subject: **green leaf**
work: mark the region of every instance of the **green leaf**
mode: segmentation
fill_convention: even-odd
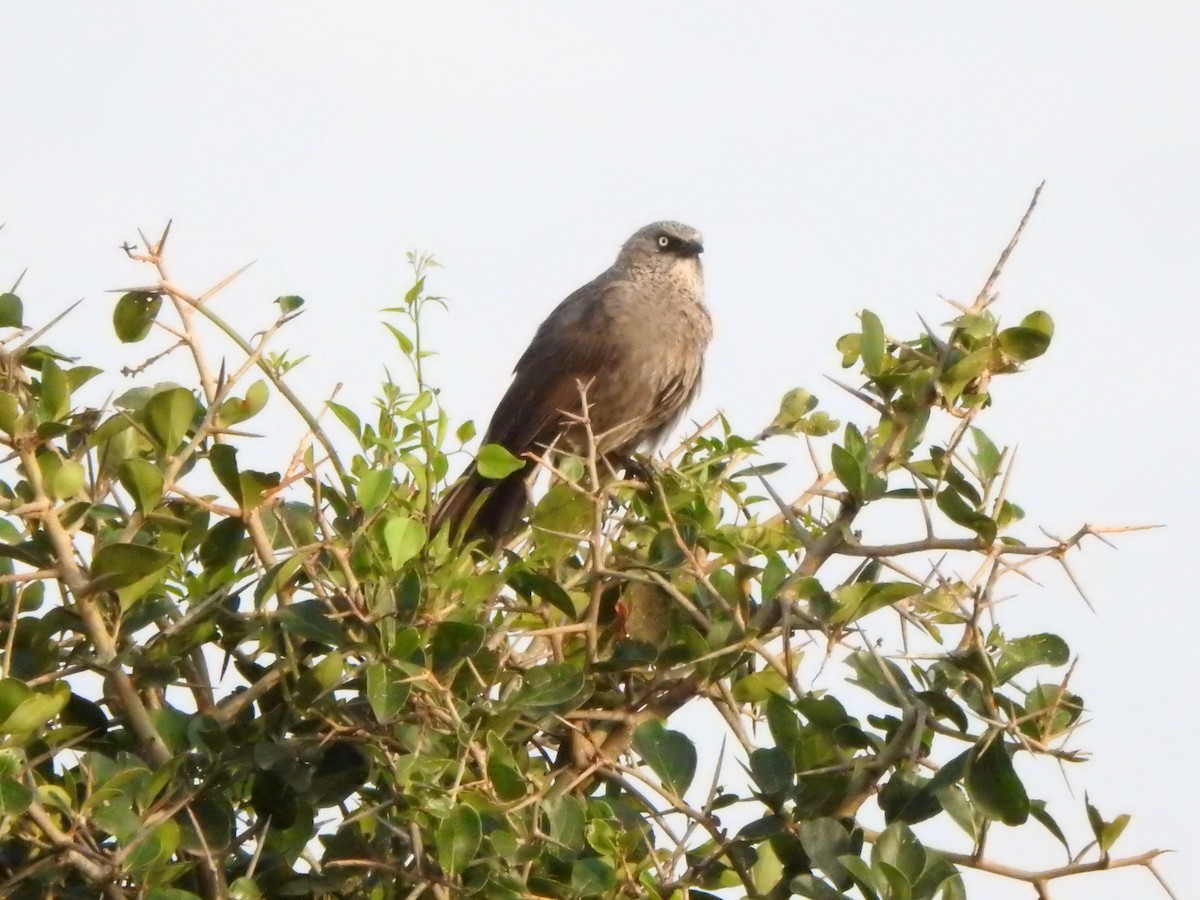
[[[23,304],[21,300],[16,294],[9,292],[0,293],[0,327],[23,327]]]
[[[746,675],[734,682],[732,692],[734,699],[742,703],[758,703],[768,700],[772,695],[785,693],[788,689],[786,678],[773,668],[765,668],[764,670]]]
[[[31,804],[33,799],[33,793],[28,787],[13,778],[3,777],[0,781],[0,816],[9,817],[21,815]]]
[[[265,473],[252,470],[239,471],[237,463],[237,450],[229,444],[217,444],[210,447],[208,454],[210,464],[217,479],[228,492],[239,508],[249,511],[259,507],[267,499],[264,494],[278,487],[282,480],[278,473]]]
[[[282,315],[288,315],[298,310],[304,306],[305,300],[299,296],[293,295],[285,295],[277,298],[274,302],[280,306]]]
[[[150,869],[170,859],[178,847],[180,839],[180,828],[178,823],[172,819],[168,819],[156,827],[137,844],[126,859],[126,865],[132,870]]]
[[[291,604],[281,608],[276,613],[276,617],[287,632],[328,646],[339,647],[346,641],[346,635],[340,624],[328,617],[328,609],[323,602],[315,599]]]
[[[1101,853],[1107,856],[1109,851],[1126,827],[1131,817],[1127,814],[1118,815],[1112,822],[1105,821],[1096,807],[1091,804],[1089,797],[1085,794],[1085,807],[1089,822]]]
[[[1030,360],[1039,357],[1045,353],[1049,347],[1054,330],[1052,319],[1047,313],[1039,311],[1027,315],[1018,326],[1002,330],[999,335],[999,341],[1001,348],[1007,356],[1020,362]]]
[[[475,856],[482,839],[482,824],[479,814],[470,806],[459,804],[441,822],[437,831],[437,858],[443,869],[452,876],[462,872]]]
[[[968,506],[959,493],[950,486],[938,493],[936,501],[938,508],[953,522],[972,530],[987,544],[994,543],[998,529],[995,521],[988,516]]]
[[[332,401],[327,401],[327,406],[335,415],[344,426],[357,438],[361,438],[362,432],[361,422],[356,414],[348,408]]]
[[[159,468],[149,461],[141,458],[131,458],[122,463],[118,471],[118,477],[121,484],[131,496],[138,512],[145,516],[154,510],[162,499],[164,484],[163,476]]]
[[[251,470],[244,470],[239,475],[239,481],[242,509],[247,511],[255,509],[267,501],[267,494],[279,486],[282,480],[281,476],[277,473],[267,473]]]
[[[255,587],[255,601],[256,607],[261,608],[267,600],[279,593],[280,589],[287,585],[294,575],[300,570],[301,562],[299,555],[293,555],[285,558],[268,569]],[[329,632],[309,632],[308,636],[320,641]],[[310,605],[318,601],[304,601]]]
[[[1030,801],[1024,787],[1016,773],[1007,747],[999,734],[990,731],[972,753],[965,776],[965,785],[970,799],[984,815],[1008,825],[1022,825],[1030,814]]]
[[[1125,829],[1132,817],[1128,814],[1120,814],[1113,820],[1105,824],[1099,838],[1099,845],[1102,852],[1107,853],[1113,846]]]
[[[486,770],[488,779],[500,800],[510,802],[526,796],[527,791],[526,784],[516,765],[514,756],[502,739],[494,732],[489,732],[487,738],[488,749]]]
[[[815,867],[819,868],[823,874],[836,884],[844,886],[848,884],[849,874],[838,858],[851,852],[852,844],[850,835],[840,822],[833,818],[823,817],[799,823],[798,829],[801,845]]]
[[[239,556],[246,531],[244,522],[238,518],[229,518],[221,521],[210,529],[202,540],[198,550],[199,561],[205,570],[218,569],[235,561]]]
[[[1084,710],[1084,702],[1080,696],[1065,690],[1056,685],[1037,685],[1026,694],[1024,706],[1025,714],[1020,726],[1024,732],[1036,738],[1044,740],[1063,733],[1080,718]]]
[[[569,617],[574,618],[577,612],[569,594],[557,581],[546,575],[517,564],[510,564],[505,573],[507,582],[520,596],[529,599],[535,596],[548,603]]]
[[[839,857],[838,861],[849,873],[857,887],[867,900],[878,900],[886,888],[886,884],[881,884],[881,880],[867,863],[857,855],[847,854]]]
[[[523,468],[525,461],[515,456],[499,444],[485,444],[480,450],[476,458],[476,464],[477,470],[481,476],[491,479],[501,479]]]
[[[912,695],[912,686],[902,671],[893,661],[886,659],[878,659],[868,651],[855,651],[847,656],[846,662],[856,673],[855,683],[883,701],[893,705],[902,705],[902,698]],[[898,688],[901,696],[897,696]]]
[[[218,417],[218,425],[226,427],[246,421],[262,411],[269,399],[269,390],[265,381],[259,379],[248,388],[244,399],[230,398],[224,401],[221,405]]]
[[[476,427],[473,421],[469,420],[460,425],[455,432],[455,438],[461,444],[468,442],[477,434]]]
[[[18,416],[20,415],[20,408],[17,396],[7,391],[0,390],[0,430],[7,434],[13,434],[16,428]]]
[[[209,449],[208,456],[211,468],[218,481],[230,495],[236,505],[240,508],[242,503],[241,486],[237,462],[237,450],[230,444],[215,444]]]
[[[94,555],[91,567],[92,582],[90,587],[92,591],[111,591],[126,587],[162,571],[175,557],[171,554],[143,544],[113,543],[101,547]]]
[[[760,790],[766,795],[780,795],[792,788],[795,774],[790,755],[778,747],[758,748],[751,752],[748,760],[751,774]]]
[[[616,885],[616,874],[612,866],[599,857],[587,857],[574,861],[571,870],[571,891],[573,896],[594,896],[608,893]]]
[[[990,483],[998,474],[1002,457],[1001,453],[990,439],[981,429],[973,427],[971,430],[975,445],[973,457],[983,482]]]
[[[367,699],[377,720],[382,724],[390,723],[405,706],[410,690],[410,685],[405,674],[395,667],[383,662],[370,663],[366,668]]]
[[[836,349],[842,353],[842,357],[841,364],[843,368],[850,368],[860,356],[861,334],[857,333],[843,335],[836,343]]]
[[[793,895],[814,900],[848,900],[847,896],[811,874],[802,874],[792,879],[789,886]],[[691,896],[696,896],[694,891]]]
[[[70,700],[71,692],[69,687],[65,682],[57,681],[45,692],[33,691],[9,714],[0,723],[0,734],[25,734],[40,728],[62,711]]]
[[[39,411],[43,421],[56,421],[64,417],[70,410],[70,392],[69,383],[63,370],[57,366],[53,359],[48,356],[43,361],[41,372],[39,403]]]
[[[199,407],[193,393],[185,388],[174,388],[156,394],[147,401],[144,410],[145,423],[148,431],[168,453],[175,452],[199,411]]]
[[[875,376],[881,374],[886,356],[885,338],[882,325],[877,315],[867,309],[861,313],[862,331],[860,350],[863,363],[863,369],[868,376]]]
[[[831,450],[831,461],[834,472],[848,493],[857,500],[861,501],[865,495],[866,485],[866,473],[856,458],[840,445],[834,445]]]
[[[390,490],[395,481],[394,473],[388,469],[377,469],[364,472],[360,477],[357,493],[358,500],[364,510],[369,511],[381,504],[387,497]]]
[[[232,900],[261,900],[262,894],[255,882],[250,878],[246,876],[241,876],[229,884],[229,895]]]
[[[838,605],[833,614],[826,621],[830,624],[842,624],[859,619],[873,612],[890,606],[900,601],[921,593],[923,589],[919,584],[904,582],[885,582],[881,583],[860,583],[840,586],[833,591],[831,595]]]
[[[1045,827],[1059,842],[1067,852],[1069,858],[1071,854],[1070,848],[1067,838],[1056,821],[1046,810],[1045,801],[1037,800],[1031,802],[1030,812],[1031,816]]]
[[[113,313],[113,326],[118,339],[125,344],[141,341],[148,335],[162,304],[162,295],[146,292],[135,291],[125,294],[118,300]]]
[[[793,388],[785,393],[780,402],[779,411],[770,425],[773,429],[788,430],[794,430],[807,414],[815,408],[818,401],[806,390],[802,388]]]
[[[417,554],[425,544],[426,536],[424,525],[406,516],[395,516],[388,519],[383,527],[383,537],[388,550],[391,565],[393,569],[399,569]]]
[[[1069,661],[1070,655],[1069,647],[1063,639],[1055,634],[1041,633],[1007,641],[1002,645],[999,659],[995,666],[995,673],[998,684],[1005,683],[1027,668],[1041,665],[1058,666],[1064,665]]]
[[[765,706],[765,713],[769,731],[776,746],[790,751],[791,747],[799,741],[801,732],[801,725],[797,712],[784,696],[777,694],[771,694],[767,699]]]
[[[896,822],[889,825],[880,835],[872,847],[871,861],[873,865],[882,863],[892,867],[900,873],[908,884],[916,883],[926,866],[926,851],[910,828],[902,822]]]
[[[466,658],[475,655],[482,647],[487,633],[481,624],[470,622],[447,621],[436,624],[429,646],[432,669],[441,675]]]
[[[85,479],[85,470],[81,464],[72,460],[65,460],[54,476],[51,486],[51,492],[55,498],[62,500],[72,498],[82,489]]]
[[[569,705],[583,697],[586,685],[582,672],[574,665],[567,663],[552,663],[531,668],[523,674],[521,687],[512,695],[510,703],[513,708],[541,713]]]
[[[634,733],[632,743],[633,749],[659,777],[665,786],[677,796],[681,798],[690,785],[695,773],[697,762],[696,749],[690,738],[680,732],[666,729],[661,722],[650,720],[639,726]]]

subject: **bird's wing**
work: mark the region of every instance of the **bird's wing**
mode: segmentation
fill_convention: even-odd
[[[620,360],[621,348],[613,341],[610,316],[611,304],[618,302],[633,288],[628,282],[602,276],[567,297],[543,323],[515,368],[514,380],[497,407],[485,438],[485,443],[499,443],[517,455],[554,440],[564,421],[563,410],[578,410],[580,405],[580,382],[586,383],[602,375]]]

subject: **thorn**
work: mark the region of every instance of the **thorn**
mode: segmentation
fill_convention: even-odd
[[[11,292],[15,293],[18,289],[28,271],[28,267],[21,272],[11,288]]]
[[[935,349],[940,353],[944,355],[948,353],[952,346],[938,337],[920,314],[918,314],[918,318],[925,330],[927,335]]]
[[[1058,561],[1063,568],[1078,593],[1090,610],[1095,614],[1096,610],[1094,606],[1083,589],[1064,557],[1059,557]]]
[[[881,403],[863,392],[844,383],[830,376],[826,375],[827,380],[846,391],[882,415],[886,415],[887,411],[886,407]]]
[[[173,223],[173,219],[169,219],[165,226],[161,236],[154,248],[153,252],[155,256],[161,256],[170,232]]]
[[[209,299],[237,278],[255,264],[258,260],[252,260],[221,280],[209,289],[196,298],[195,303],[196,306],[201,306]]]
[[[78,306],[82,302],[84,298],[80,298],[53,318],[48,323],[29,335],[13,352],[18,353],[30,346],[32,342],[36,340],[47,332]]]
[[[161,295],[163,292],[157,284],[152,286],[139,286],[114,289],[108,289],[104,292],[111,293],[123,294],[130,293],[143,293],[155,295]]]
[[[1036,188],[1028,206],[1009,242],[1002,252],[997,262],[975,301],[972,310],[983,310],[991,301],[991,295],[1004,267],[1015,248],[1037,204],[1045,183],[1044,179]]]

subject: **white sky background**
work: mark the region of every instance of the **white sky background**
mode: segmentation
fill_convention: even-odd
[[[315,406],[340,381],[342,402],[364,409],[394,348],[377,315],[408,287],[404,250],[431,250],[445,266],[431,285],[453,303],[431,326],[444,402],[457,418],[487,419],[533,329],[560,298],[608,265],[625,235],[654,218],[679,218],[705,231],[709,303],[718,328],[696,417],[721,409],[746,434],[763,426],[787,387],[809,386],[840,416],[859,415],[821,377],[840,372],[832,344],[867,306],[900,336],[951,313],[936,297],[973,298],[1040,179],[1049,180],[1038,211],[1001,284],[1000,314],[1011,322],[1037,307],[1050,311],[1059,328],[1049,356],[995,386],[996,407],[980,423],[998,443],[1021,445],[1012,493],[1035,523],[1065,534],[1082,523],[1166,523],[1169,529],[1121,538],[1119,553],[1094,543],[1074,562],[1098,608],[1094,616],[1055,571],[1004,610],[1011,630],[1058,630],[1082,658],[1071,685],[1088,700],[1094,722],[1079,737],[1097,758],[1071,770],[1074,802],[1050,769],[1032,793],[1057,798],[1060,822],[1080,822],[1084,787],[1105,814],[1134,813],[1118,853],[1165,845],[1181,851],[1161,864],[1182,898],[1200,891],[1193,831],[1199,797],[1194,776],[1197,601],[1193,584],[1197,501],[1192,351],[1199,322],[1194,272],[1200,202],[1200,7],[1185,3],[855,4],[853,11],[809,4],[617,3],[595,10],[572,4],[278,4],[5,6],[0,64],[0,285],[30,267],[22,289],[29,321],[40,322],[81,296],[87,300],[55,333],[53,345],[89,356],[98,329],[106,362],[137,363],[145,346],[110,348],[111,289],[145,282],[117,245],[172,218],[176,280],[198,291],[251,258],[260,262],[221,297],[216,309],[248,332],[272,320],[276,295],[301,293],[310,305],[283,343],[312,357],[292,382]],[[1055,898],[1154,896],[1149,875],[1136,870],[1057,883]],[[1026,896],[1008,884],[984,881],[975,898]],[[804,458],[801,445],[777,444],[772,458]]]

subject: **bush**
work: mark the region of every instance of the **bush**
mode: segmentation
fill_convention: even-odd
[[[80,390],[121,384],[28,336],[16,294],[0,296],[3,342],[0,430],[10,454],[1,474],[0,611],[4,653],[0,697],[0,893],[7,897],[683,897],[728,889],[752,897],[962,898],[961,867],[999,871],[1045,892],[1049,880],[1108,867],[1152,864],[1155,854],[1109,856],[1128,816],[1107,820],[1088,803],[1094,843],[1074,857],[1049,809],[1028,794],[1020,776],[1029,758],[1081,759],[1067,742],[1085,707],[1068,685],[1069,646],[1057,634],[1008,634],[995,620],[1001,581],[1064,557],[1094,530],[1034,546],[1015,536],[1024,513],[1009,495],[1009,455],[976,425],[992,401],[989,385],[1047,351],[1053,326],[1043,311],[1002,328],[992,310],[993,288],[1015,237],[977,300],[961,309],[947,332],[897,340],[869,310],[837,344],[845,367],[858,369],[862,420],[839,426],[800,388],[787,393],[772,424],[752,440],[733,434],[719,416],[638,478],[604,479],[589,456],[553,459],[554,482],[531,510],[532,529],[495,559],[427,533],[424,522],[472,427],[454,428],[424,376],[420,323],[437,299],[426,292],[430,260],[413,258],[417,278],[388,323],[409,375],[386,384],[368,416],[332,402],[317,416],[287,388],[288,358],[267,352],[304,301],[282,296],[274,324],[246,340],[212,311],[214,292],[193,298],[166,277],[163,236],[131,254],[156,272],[152,286],[120,296],[112,316],[117,338],[133,344],[170,327],[169,350],[191,354],[193,384],[151,383],[142,365],[110,407],[83,408]],[[238,455],[254,437],[243,427],[275,397],[284,400],[310,430],[300,449],[279,448],[275,471],[251,470]],[[1067,851],[1065,865],[1045,872],[1002,867],[987,852],[990,825],[1041,827]],[[788,451],[806,440],[816,475],[796,499],[782,499],[763,453]],[[218,368],[197,334],[199,316],[217,323],[244,356]],[[867,536],[864,512],[885,508],[907,537],[885,542]],[[719,771],[699,771],[696,740],[723,747]],[[936,847],[928,821],[962,832],[959,851]]]

